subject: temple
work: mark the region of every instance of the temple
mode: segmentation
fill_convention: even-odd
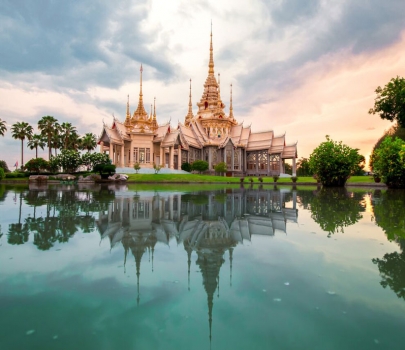
[[[198,109],[195,114],[192,107],[191,80],[189,95],[188,110],[183,123],[178,123],[177,127],[171,127],[170,122],[159,125],[156,114],[156,98],[149,114],[144,107],[142,88],[142,64],[140,70],[140,88],[138,104],[136,109],[131,115],[129,100],[129,95],[127,100],[125,121],[121,122],[114,116],[112,126],[104,125],[98,141],[100,152],[108,153],[113,164],[119,167],[133,167],[136,163],[145,168],[152,168],[154,164],[171,169],[180,169],[183,163],[192,163],[196,160],[203,160],[209,163],[208,173],[215,173],[214,167],[219,163],[225,162],[227,169],[226,176],[233,176],[258,175],[265,176],[278,175],[285,172],[285,159],[292,159],[292,175],[296,174],[297,143],[286,145],[285,134],[276,136],[272,130],[257,132],[252,132],[251,126],[245,126],[237,121],[234,116],[232,96],[232,84],[230,88],[230,105],[227,113],[221,97],[220,84],[220,75],[216,78],[214,71],[213,44],[211,31],[209,55],[208,73],[201,98],[197,105]]]

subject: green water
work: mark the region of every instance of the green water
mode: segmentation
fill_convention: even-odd
[[[201,191],[182,185],[177,188],[160,186],[158,191],[151,187],[84,186],[32,187],[0,185],[0,349],[315,349],[405,349],[405,193],[376,190],[321,190],[316,188],[282,189],[251,187],[218,187]]]

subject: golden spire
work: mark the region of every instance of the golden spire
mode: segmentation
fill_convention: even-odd
[[[143,101],[142,84],[142,76],[143,68],[141,63],[140,72],[140,89],[138,106],[135,112],[134,113],[134,117],[137,119],[141,118],[142,119],[146,119],[147,117],[147,113],[144,107]]]
[[[232,83],[230,86],[230,107],[229,118],[234,118],[233,111],[232,96]]]
[[[222,103],[220,93],[220,73],[218,73],[218,106],[221,107],[222,105]]]
[[[209,74],[214,74],[214,69],[213,52],[212,35],[212,23],[211,21],[211,26],[210,43],[210,52],[209,69]]]
[[[127,101],[126,116],[126,118],[125,122],[128,123],[130,122],[131,115],[130,114],[129,99],[129,95],[126,97],[128,98]]]
[[[191,86],[191,82],[192,80],[190,79],[189,96],[189,102],[188,115],[187,113],[185,120],[186,118],[186,126],[190,120],[194,117],[192,110],[192,101]]]
[[[152,110],[152,105],[151,103],[150,114],[149,120],[152,121],[153,117]]]
[[[156,120],[156,106],[155,101],[156,103],[156,97],[154,97],[154,109],[153,116],[153,120]]]

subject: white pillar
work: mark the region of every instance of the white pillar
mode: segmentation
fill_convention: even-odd
[[[124,143],[121,147],[121,152],[120,150],[121,155],[120,153],[121,159],[121,167],[124,167],[125,166],[124,161],[124,151],[125,153],[124,147]]]
[[[99,153],[104,153],[104,142],[102,141],[100,141],[99,148]]]
[[[296,159],[295,156],[292,160],[292,176],[296,176]]]
[[[169,167],[170,169],[174,169],[174,157],[173,146],[171,147],[169,147]]]
[[[109,157],[112,163],[114,164],[113,153],[113,145],[110,139],[109,153]]]

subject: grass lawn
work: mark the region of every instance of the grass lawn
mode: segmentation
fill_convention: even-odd
[[[240,178],[234,177],[215,176],[194,174],[129,174],[128,182],[137,183],[200,183],[219,183],[240,184]],[[373,183],[374,181],[372,176],[352,176],[348,181],[348,183]],[[316,183],[316,180],[312,177],[299,177],[297,183]],[[7,178],[2,181],[7,183],[7,180],[14,183],[26,183],[29,178],[16,178],[8,179]],[[252,178],[254,184],[260,184],[257,177],[245,177],[244,184],[249,184],[251,183],[250,179]],[[291,183],[292,182],[290,178],[278,178],[277,184]],[[271,177],[262,177],[264,183],[274,183],[273,178]]]

